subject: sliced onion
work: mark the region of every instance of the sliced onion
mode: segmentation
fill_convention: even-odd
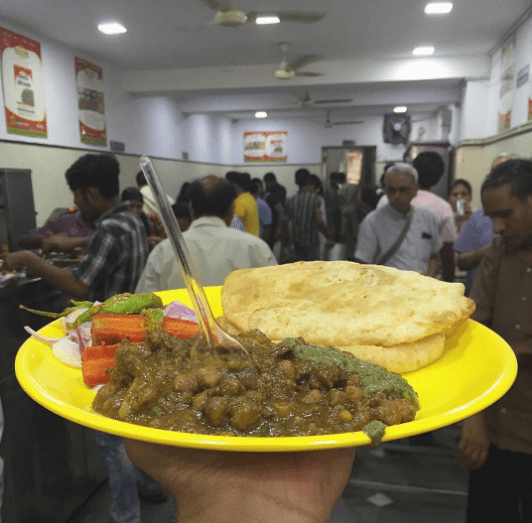
[[[54,343],[67,338],[67,336],[65,336],[57,338],[53,338],[41,335],[32,329],[28,326],[24,326],[24,328],[29,334],[43,342],[48,343]]]
[[[71,326],[81,314],[82,314],[89,309],[85,307],[81,308],[78,308],[71,312],[67,315],[65,317],[61,318],[61,323],[63,327],[67,330],[69,330],[69,326]]]
[[[79,345],[75,342],[68,338],[64,338],[52,344],[52,350],[55,357],[63,363],[74,368],[81,368],[81,355]]]
[[[179,318],[191,321],[197,321],[196,313],[189,307],[178,301],[174,301],[167,305],[164,310],[164,317]]]

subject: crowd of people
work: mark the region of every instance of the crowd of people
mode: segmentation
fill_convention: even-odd
[[[532,390],[531,384],[532,363],[531,307],[532,271],[532,162],[508,154],[496,158],[481,190],[482,208],[471,209],[472,187],[467,180],[457,179],[451,185],[447,201],[431,192],[445,171],[438,153],[422,152],[410,163],[397,162],[386,166],[379,185],[349,184],[344,173],[331,173],[325,180],[303,168],[293,174],[298,192],[289,196],[272,171],[254,179],[246,172],[228,171],[224,178],[212,175],[184,183],[175,199],[169,199],[203,285],[222,285],[226,276],[235,269],[268,266],[286,262],[340,259],[412,270],[447,281],[463,280],[468,294],[478,304],[473,318],[493,329],[512,346],[520,363],[517,381],[505,397],[485,411],[464,421],[457,453],[471,471],[467,521],[523,521],[532,521]],[[217,521],[326,521],[348,480],[355,450],[260,455],[187,450],[129,441],[99,431],[96,436],[107,469],[112,496],[111,512],[116,523],[140,523],[139,492],[154,499],[165,499],[159,483],[178,499],[179,510],[193,521],[212,521],[213,511],[219,514]],[[136,177],[137,186],[119,191],[119,164],[111,154],[88,154],[78,159],[64,174],[76,206],[27,234],[20,243],[26,249],[8,254],[3,261],[4,270],[26,269],[62,292],[76,298],[102,301],[115,294],[167,290],[185,286],[152,194],[141,170]],[[81,248],[83,257],[75,268],[57,268],[38,254],[53,251],[66,252]]]

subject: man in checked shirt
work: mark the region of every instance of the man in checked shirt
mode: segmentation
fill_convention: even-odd
[[[149,251],[147,234],[140,218],[132,211],[128,202],[119,204],[119,164],[115,158],[106,154],[86,154],[78,159],[66,172],[65,177],[74,197],[74,203],[81,213],[82,218],[94,231],[93,236],[88,238],[57,237],[57,241],[69,242],[68,247],[87,246],[86,254],[78,266],[72,269],[63,269],[54,266],[31,251],[20,251],[8,254],[4,261],[3,269],[10,270],[26,267],[28,272],[38,276],[57,289],[78,299],[94,301],[103,301],[114,295],[128,292],[133,293],[146,263]],[[107,469],[112,498],[111,514],[117,523],[140,523],[140,505],[137,490],[137,471],[126,456],[123,439],[96,431],[96,440],[99,446]]]

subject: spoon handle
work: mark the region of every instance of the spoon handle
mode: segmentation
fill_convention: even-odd
[[[155,199],[170,242],[175,252],[181,273],[196,313],[201,330],[205,333],[208,342],[212,350],[214,350],[213,329],[215,321],[196,270],[177,221],[154,168],[152,161],[148,156],[141,156],[140,165]]]

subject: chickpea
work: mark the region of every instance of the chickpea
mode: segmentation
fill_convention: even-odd
[[[349,400],[358,400],[362,398],[364,394],[363,389],[354,385],[350,385],[346,387],[345,387],[344,391]]]
[[[347,410],[343,409],[339,411],[337,415],[337,419],[341,422],[346,423],[350,422],[354,419],[353,418],[352,414]]]
[[[320,401],[323,397],[322,393],[317,389],[313,389],[309,391],[300,399],[305,403],[316,403]]]

